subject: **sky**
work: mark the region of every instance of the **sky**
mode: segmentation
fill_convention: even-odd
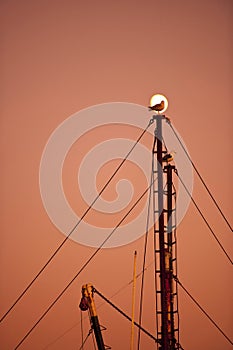
[[[115,158],[96,146],[100,143],[117,138],[121,143],[108,149],[115,150],[127,139],[135,140],[152,115],[147,109],[151,94],[164,93],[169,101],[167,114],[184,142],[192,159],[227,218],[231,221],[232,167],[232,130],[231,99],[233,88],[232,63],[233,59],[232,36],[233,4],[231,0],[174,1],[170,0],[120,1],[30,1],[2,0],[0,4],[1,48],[1,116],[0,120],[1,164],[1,206],[0,290],[1,316],[5,313],[66,237],[50,218],[45,203],[48,193],[54,193],[52,209],[64,225],[72,226],[73,221],[67,222],[65,213],[56,199],[57,191],[54,175],[58,163],[62,162],[62,184],[67,201],[75,214],[80,216],[87,206],[82,194],[94,198],[87,189],[100,189],[119,163],[119,155]],[[137,249],[137,273],[142,269],[144,239],[143,235],[130,243],[113,248],[101,249],[95,257],[20,346],[22,350],[65,349],[79,349],[81,345],[81,319],[79,307],[82,285],[89,282],[130,316],[132,291],[133,255]],[[178,246],[178,277],[185,287],[232,340],[232,267],[195,208],[191,203],[177,230]],[[0,349],[13,350],[93,253],[94,249],[69,238],[60,251],[0,325]],[[231,349],[231,345],[198,308],[183,290],[179,287],[180,343],[185,350],[204,349]],[[104,341],[114,349],[130,349],[130,323],[95,295],[100,323],[108,329],[103,332]],[[232,234],[195,174],[193,196],[228,254],[233,257]],[[150,229],[145,277],[143,326],[155,336],[155,302],[153,260],[153,234]],[[131,194],[127,209],[146,187],[146,178],[136,164],[129,162],[102,197],[107,201],[117,200],[116,187],[119,179],[130,179],[132,187],[123,187],[123,200]],[[104,213],[92,209],[84,220],[102,230],[111,229],[128,210],[119,206],[118,213]],[[95,187],[89,181],[93,167],[84,169],[82,187],[77,179],[79,168],[91,149],[108,157],[106,165],[101,157],[101,169],[98,168],[98,156],[90,156],[97,170]],[[60,132],[60,141],[45,166],[49,180],[41,194],[40,178],[42,162],[49,140],[54,140],[55,130]],[[59,158],[59,152],[70,139],[72,133],[81,137],[71,145],[63,160]],[[141,349],[151,350],[157,347],[145,334],[141,337]],[[107,124],[107,117],[99,107],[110,103],[109,123],[117,121],[116,128]],[[90,322],[83,314],[84,337],[89,333]],[[75,234],[93,238],[94,233],[80,228]],[[66,128],[72,115],[77,124],[67,135]],[[140,281],[138,277],[136,295],[136,319],[138,315]],[[147,134],[142,143],[148,151],[151,146],[151,135]],[[122,102],[124,112],[119,116],[115,102]],[[94,349],[90,336],[85,349]],[[124,117],[130,119],[129,129],[124,124]],[[129,224],[135,216],[127,218]],[[135,235],[129,228],[128,235]],[[139,206],[137,215],[143,211]]]

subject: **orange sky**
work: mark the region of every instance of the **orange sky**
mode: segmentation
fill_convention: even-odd
[[[1,267],[1,315],[8,309],[65,237],[53,224],[44,209],[40,194],[39,181],[39,168],[43,150],[52,132],[71,115],[93,105],[112,102],[125,102],[147,106],[150,96],[156,92],[163,92],[169,99],[169,114],[176,129],[184,140],[191,156],[226,216],[230,219],[232,215],[230,195],[232,191],[231,177],[232,121],[231,104],[232,88],[232,29],[233,4],[231,0],[174,1],[170,0],[120,1],[30,1],[2,0],[0,5],[1,41],[1,159],[1,247],[0,251]],[[111,299],[112,295],[132,280],[133,262],[133,251],[138,250],[138,273],[141,269],[144,242],[143,237],[123,247],[101,250],[93,262],[81,274],[60,300],[19,348],[24,350],[61,349],[78,349],[81,344],[79,300],[82,283],[92,282],[98,290]],[[232,340],[232,273],[230,264],[192,205],[178,228],[178,270],[180,280]],[[1,349],[12,350],[71,279],[94,250],[69,240],[33,286],[2,323],[0,329]],[[220,350],[230,350],[231,346],[181,289],[179,293],[180,329],[180,342],[185,350],[203,349]],[[130,324],[107,305],[102,305],[98,312],[101,323],[108,328],[103,334],[105,342],[114,349],[128,350],[130,342]],[[193,195],[229,255],[233,256],[232,235],[195,175]],[[153,269],[151,265],[146,274],[143,326],[155,334],[154,313]],[[130,315],[131,309],[131,287],[129,285],[111,300]],[[75,147],[70,155],[70,163],[65,165],[65,180],[68,199],[74,186],[69,180],[75,181]],[[156,349],[153,342],[142,334],[142,349]],[[149,241],[148,264],[153,258],[153,240],[151,236]],[[89,322],[85,320],[85,336],[89,329]],[[75,206],[82,202],[75,198],[71,203]],[[91,338],[86,349],[92,349]],[[96,296],[97,305],[103,302]],[[84,142],[88,147],[90,139]],[[139,290],[138,281],[137,306]]]

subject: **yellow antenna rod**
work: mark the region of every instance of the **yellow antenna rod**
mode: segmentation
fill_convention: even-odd
[[[134,340],[134,327],[135,309],[135,301],[136,283],[136,277],[137,279],[136,272],[136,265],[137,251],[135,251],[134,254],[134,259],[133,276],[133,280],[132,297],[132,314],[131,331],[131,337],[130,350],[133,350]]]

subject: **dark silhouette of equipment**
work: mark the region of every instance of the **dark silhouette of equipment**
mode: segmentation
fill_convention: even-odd
[[[102,350],[111,349],[110,347],[104,345],[104,343],[98,318],[95,305],[94,298],[94,289],[93,285],[89,283],[82,286],[82,297],[79,306],[82,311],[86,311],[89,310],[90,316],[91,326],[94,331],[96,341],[98,349],[98,350]]]

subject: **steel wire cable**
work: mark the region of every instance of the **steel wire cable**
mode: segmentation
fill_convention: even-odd
[[[80,310],[81,324],[81,338],[82,344],[81,349],[83,350],[84,348],[84,342],[83,327],[83,315],[81,309]]]
[[[202,212],[194,199],[181,178],[178,173],[176,173],[178,177],[190,198],[196,208],[207,226],[210,231],[221,249],[227,258],[230,262],[232,265],[233,261],[232,260],[219,240],[213,229],[211,227],[207,220]]]
[[[132,322],[132,320],[130,316],[129,316],[123,311],[115,305],[101,293],[99,291],[94,288],[94,292],[95,292],[110,305],[117,311],[121,314],[127,319],[131,322]],[[156,342],[158,342],[158,339],[156,338],[149,332],[144,328],[138,324],[138,323],[134,321],[134,325],[141,329],[142,331]]]
[[[173,127],[171,123],[168,123],[181,146],[189,160],[193,167],[199,178],[213,202],[220,213],[222,217],[232,232],[232,227],[225,215],[221,209],[219,205],[209,189],[200,173],[192,160],[189,155],[179,137],[177,133]]]
[[[100,191],[93,201],[70,231],[66,237],[57,248],[47,261],[36,275],[19,296],[3,316],[1,317],[0,322],[1,323],[26,293],[42,273],[54,258],[68,240],[72,234],[77,228],[84,218],[88,213],[93,206],[110,183],[120,169],[128,158],[136,146],[147,131],[150,126],[153,122],[151,119],[149,123],[135,142],[133,146],[126,155],[119,165],[105,184]]]
[[[129,210],[118,223],[106,238],[101,244],[95,251],[82,266],[72,279],[60,293],[40,317],[37,321],[32,327],[20,341],[17,345],[16,344],[15,350],[19,348],[22,343],[26,340],[31,333],[47,314],[57,302],[73,283],[80,274],[92,260],[94,258],[104,245],[110,238],[117,229],[137,205],[145,195],[156,180],[155,178],[153,182],[149,187],[148,186],[131,207]]]
[[[173,275],[174,280],[178,283],[185,292],[193,301],[198,307],[207,317],[212,323],[226,339],[232,346],[233,344],[233,342],[231,340],[223,331],[217,324],[213,319],[203,308],[196,300],[188,291],[184,286],[179,280],[180,279],[176,278],[178,277]]]
[[[82,344],[80,348],[79,349],[79,350],[83,350],[84,348],[84,346],[89,337],[92,333],[92,331],[94,330],[90,329],[87,335],[83,341],[82,340]]]
[[[95,339],[94,332],[91,332],[93,345],[94,349],[95,350],[96,350],[96,344]],[[90,309],[88,309],[88,311],[89,321],[91,325],[91,329],[93,329],[93,326],[91,318]]]

